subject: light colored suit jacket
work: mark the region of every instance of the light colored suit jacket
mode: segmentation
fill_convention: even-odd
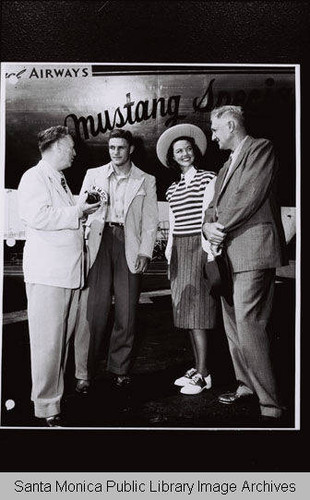
[[[83,285],[83,232],[79,218],[79,210],[70,191],[66,192],[56,178],[51,173],[46,163],[42,159],[38,164],[25,172],[18,187],[18,196],[19,214],[25,225],[26,239],[24,250],[23,268],[25,282],[75,289]]]
[[[225,163],[218,175],[215,187],[214,197],[205,213],[204,222],[213,222],[217,221],[224,225],[226,234],[225,243],[228,257],[234,272],[271,268],[275,268],[286,264],[285,251],[285,240],[281,217],[280,209],[276,201],[275,184],[278,166],[273,147],[270,141],[263,139],[258,139],[248,136],[243,145],[228,177],[222,186],[229,165]]]
[[[124,213],[125,253],[128,266],[131,272],[135,273],[135,264],[138,255],[143,255],[151,258],[156,239],[158,223],[158,206],[156,192],[156,185],[154,177],[144,172],[132,164],[131,171],[126,190]],[[88,252],[88,268],[90,269],[95,260],[100,244],[107,213],[107,205],[102,203],[102,206],[93,214],[88,217],[87,226],[90,228],[86,232]],[[80,193],[80,197],[94,186],[102,189],[109,194],[109,180],[108,173],[110,163],[99,167],[90,169],[86,173]]]

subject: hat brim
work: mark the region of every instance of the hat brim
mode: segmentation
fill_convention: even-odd
[[[207,146],[207,139],[204,133],[198,126],[191,124],[178,124],[164,131],[157,141],[156,150],[157,155],[161,163],[165,166],[169,168],[169,166],[167,163],[167,153],[170,146],[173,141],[179,137],[186,136],[194,138],[195,142],[201,153],[203,155],[205,154]]]

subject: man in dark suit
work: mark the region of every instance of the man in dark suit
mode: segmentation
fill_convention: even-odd
[[[271,314],[275,279],[275,268],[286,263],[284,255],[285,241],[279,208],[275,199],[275,182],[278,166],[273,147],[270,141],[265,139],[255,139],[246,133],[242,108],[238,106],[223,106],[212,111],[211,116],[212,139],[218,143],[220,149],[231,150],[231,155],[220,171],[216,182],[214,197],[205,213],[203,228],[204,235],[210,242],[213,256],[225,250],[230,268],[232,284],[232,302],[222,296],[223,319],[238,386],[236,391],[219,396],[219,402],[226,404],[232,404],[244,397],[254,394],[258,397],[261,415],[264,419],[275,419],[282,416],[283,410],[280,402],[270,359],[270,347],[267,329]]]

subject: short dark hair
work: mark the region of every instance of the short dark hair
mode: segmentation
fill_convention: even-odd
[[[38,133],[38,146],[40,151],[42,152],[46,150],[54,143],[60,139],[68,135],[70,135],[69,132],[68,127],[67,127],[59,125],[58,126],[54,126],[42,131]]]
[[[133,143],[133,137],[130,131],[121,129],[113,129],[110,133],[108,141],[113,138],[118,138],[125,139],[128,143],[130,147]]]
[[[168,149],[167,154],[166,161],[169,167],[178,172],[180,172],[180,168],[177,162],[174,160],[173,155],[173,147],[176,142],[182,140],[187,140],[191,145],[193,149],[195,161],[195,165],[197,168],[200,164],[202,159],[202,154],[193,137],[185,136],[180,136],[172,141]]]

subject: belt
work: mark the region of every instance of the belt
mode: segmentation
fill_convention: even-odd
[[[124,226],[124,224],[123,223],[115,222],[106,222],[105,225],[105,227],[116,227],[123,228]]]

